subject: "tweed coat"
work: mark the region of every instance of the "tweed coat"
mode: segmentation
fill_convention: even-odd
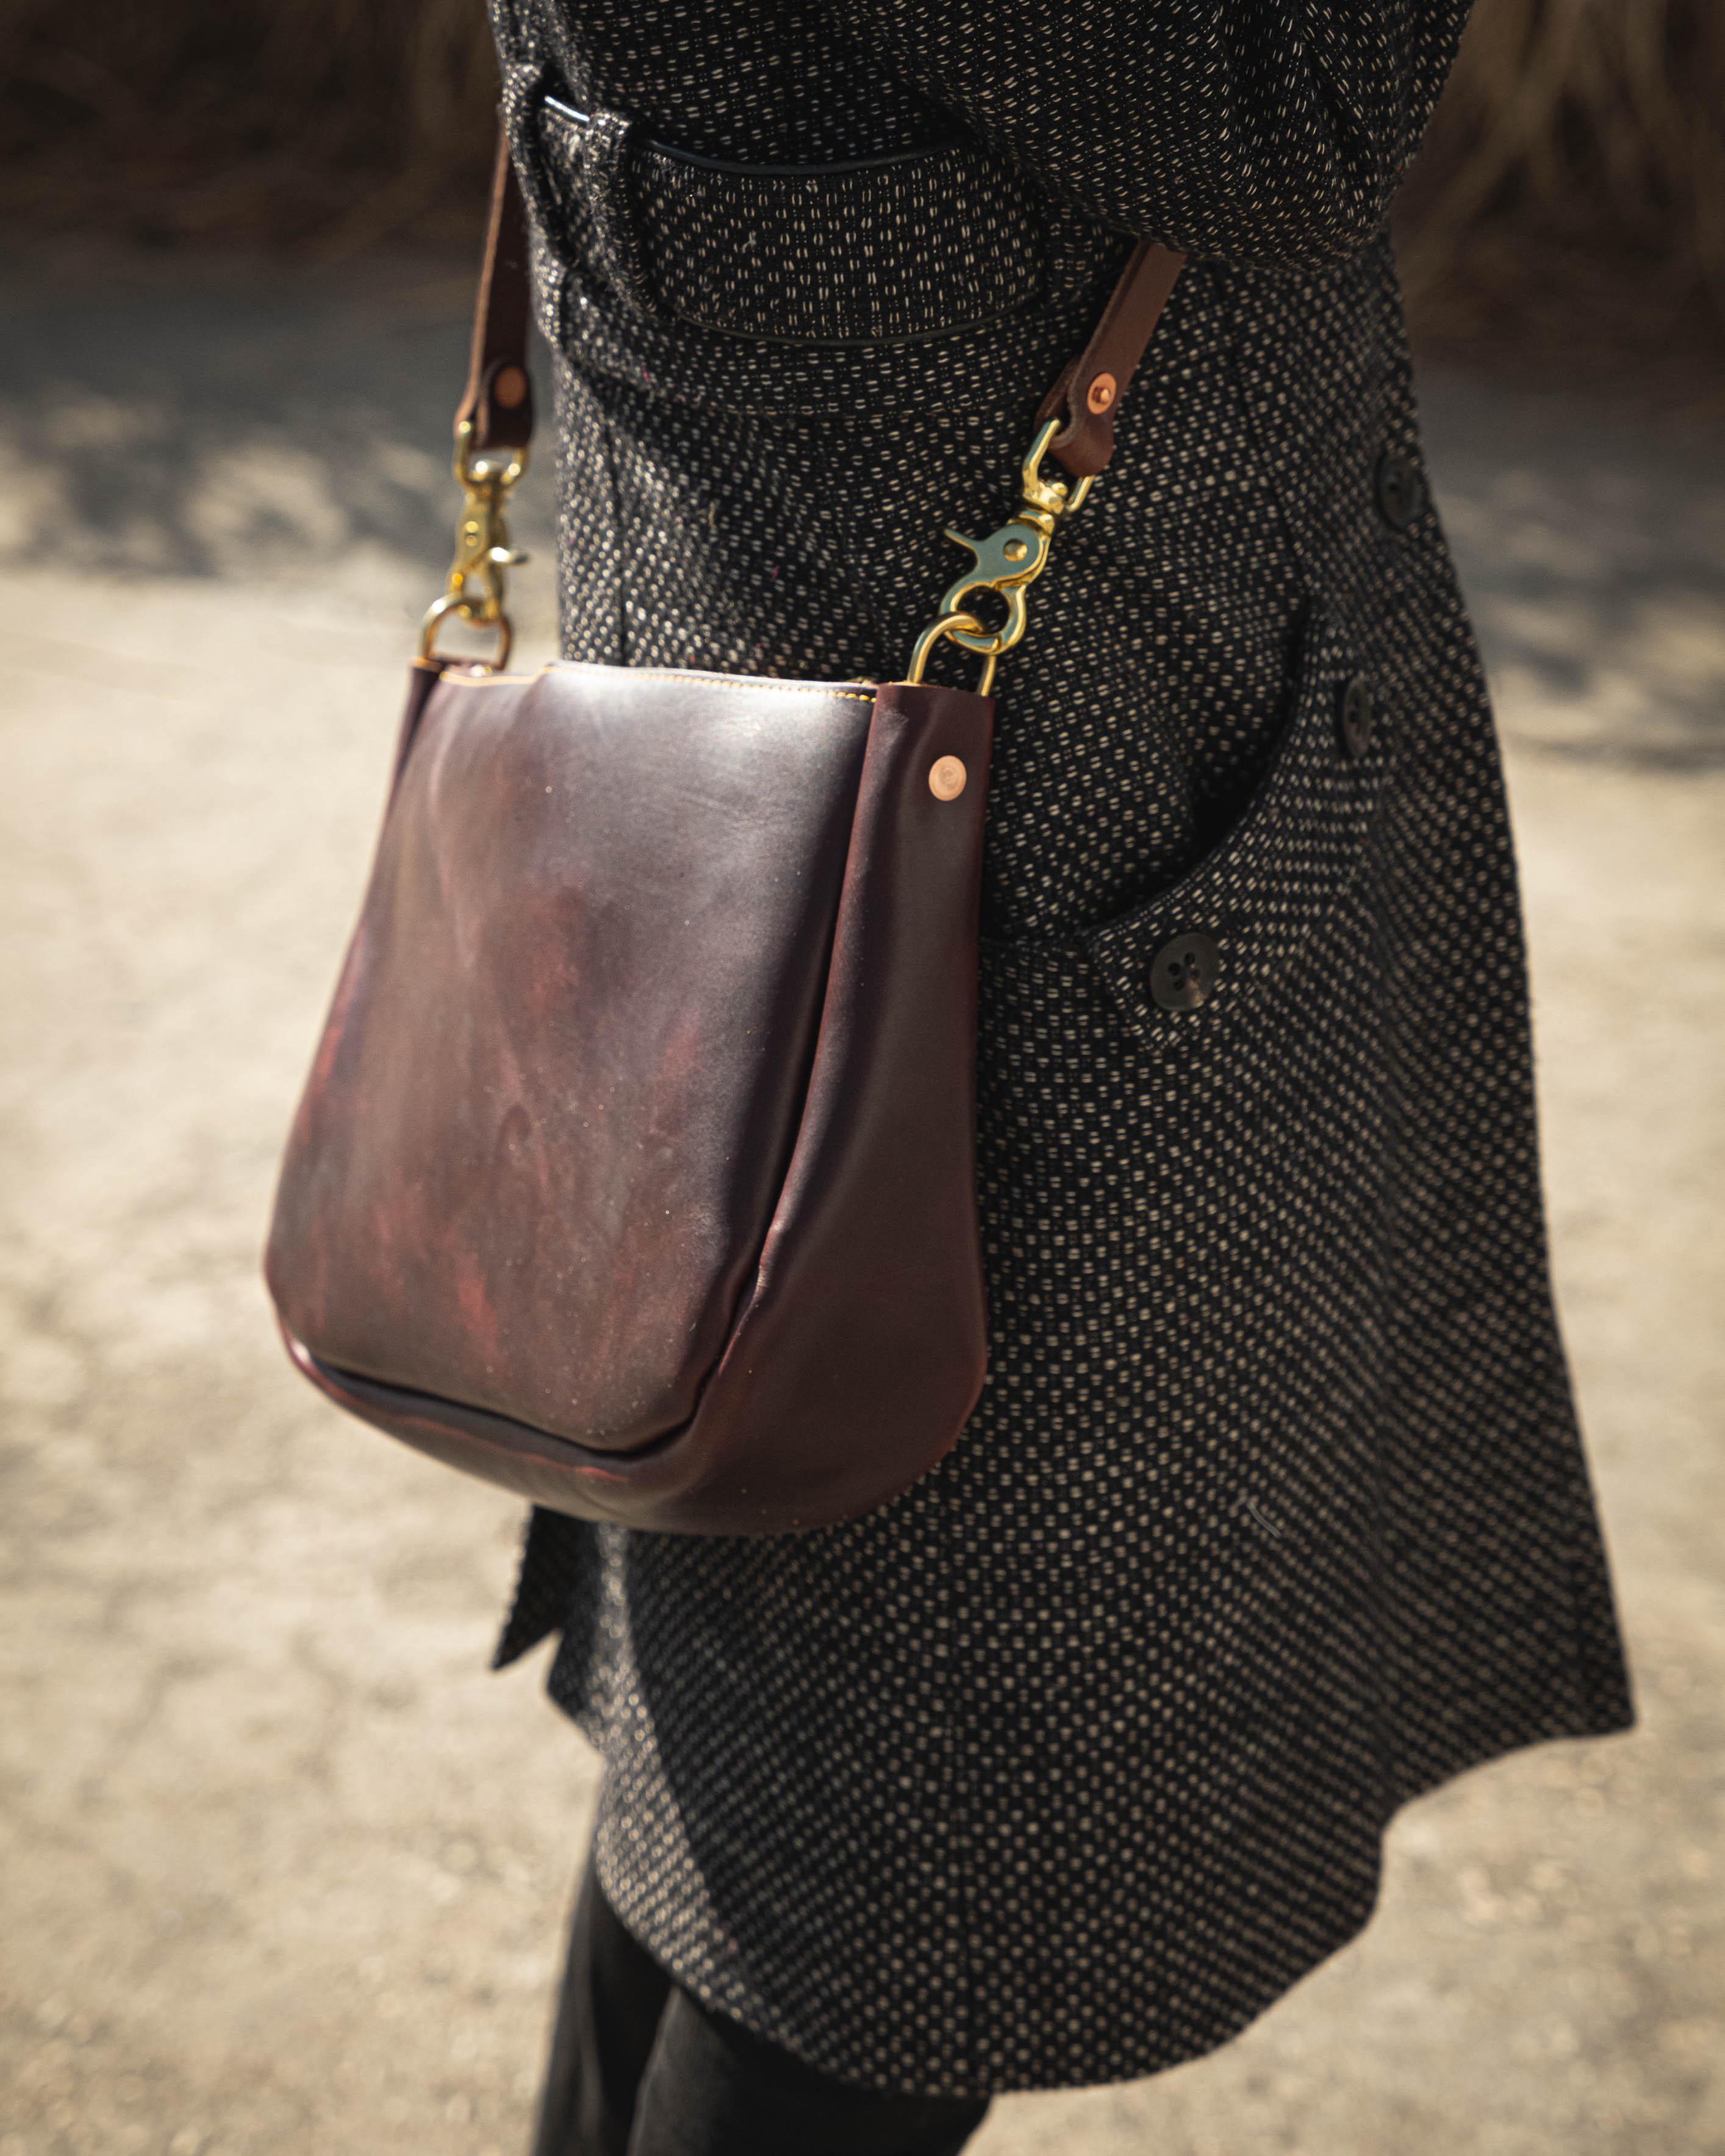
[[[1011,10],[942,0],[493,0],[512,143],[533,212],[540,314],[557,367],[562,642],[573,658],[823,679],[894,678],[958,561],[940,525],[984,533],[1004,519],[1040,396],[1089,329],[1134,233],[1194,257],[1119,419],[1116,460],[1057,541],[1024,644],[1002,665],[985,872],[978,1142],[992,1364],[981,1404],[952,1455],[898,1502],[846,1526],[773,1539],[672,1537],[535,1516],[501,1661],[558,1630],[551,1690],[606,1754],[597,1859],[625,1923],[701,1999],[834,2076],[906,2092],[978,2092],[1137,2076],[1219,2044],[1363,1925],[1374,1904],[1384,1823],[1412,1795],[1513,1746],[1623,1727],[1630,1713],[1609,1589],[1547,1283],[1518,896],[1486,690],[1424,474],[1384,211],[1451,59],[1462,0],[1028,0]],[[1214,942],[1219,980],[1200,1008],[1167,1009],[1153,993],[1156,956],[1193,932]]]

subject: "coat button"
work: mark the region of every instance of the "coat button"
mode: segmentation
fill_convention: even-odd
[[[1385,522],[1397,531],[1405,531],[1425,510],[1427,499],[1426,483],[1414,460],[1394,449],[1387,449],[1379,456],[1375,472],[1375,492],[1378,508]]]
[[[1150,967],[1149,979],[1152,995],[1158,1006],[1168,1010],[1194,1009],[1208,1001],[1217,986],[1221,957],[1217,944],[1207,935],[1192,932],[1173,938],[1156,954]]]
[[[1358,759],[1365,757],[1374,738],[1377,716],[1375,701],[1369,677],[1361,673],[1348,679],[1342,692],[1339,711],[1339,730],[1343,746],[1349,757]]]

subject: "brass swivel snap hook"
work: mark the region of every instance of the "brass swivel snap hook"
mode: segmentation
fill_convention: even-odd
[[[443,593],[428,610],[424,620],[420,648],[421,660],[434,659],[440,624],[453,615],[477,629],[495,631],[497,648],[482,670],[500,672],[506,666],[512,645],[512,624],[506,610],[506,570],[525,562],[528,557],[511,547],[506,514],[509,493],[527,468],[527,449],[513,449],[503,459],[473,453],[471,421],[463,420],[457,428],[453,471],[465,494],[456,527],[454,552]]]
[[[1033,510],[1028,516],[1022,512],[988,537],[978,541],[948,526],[942,536],[973,552],[973,566],[954,580],[939,603],[942,615],[964,614],[972,611],[967,604],[972,593],[985,590],[996,593],[1006,603],[1006,618],[997,631],[979,634],[955,628],[951,639],[970,650],[997,655],[1017,644],[1024,633],[1028,618],[1025,589],[1045,567],[1054,521]]]
[[[973,565],[952,582],[942,596],[937,618],[920,634],[913,649],[906,680],[920,683],[934,645],[944,638],[985,659],[977,693],[989,694],[998,659],[1021,641],[1028,624],[1026,590],[1045,567],[1057,523],[1080,506],[1093,482],[1086,476],[1072,485],[1041,478],[1041,465],[1060,423],[1058,418],[1044,424],[1026,454],[1020,469],[1021,504],[1009,521],[987,537],[978,541],[949,526],[942,535],[972,552]],[[985,590],[999,595],[1007,608],[1004,623],[991,630],[984,625],[969,604],[973,594]]]

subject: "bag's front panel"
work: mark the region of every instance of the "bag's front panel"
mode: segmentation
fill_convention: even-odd
[[[687,1420],[758,1254],[798,1126],[871,705],[866,692],[560,666],[531,681],[447,680],[431,697],[399,777],[362,916],[285,1163],[271,1250],[270,1279],[289,1331],[334,1368],[504,1414],[598,1450],[634,1448]]]

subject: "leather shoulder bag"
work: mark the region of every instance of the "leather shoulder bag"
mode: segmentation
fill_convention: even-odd
[[[280,1172],[265,1270],[290,1357],[332,1401],[428,1454],[570,1515],[690,1533],[765,1533],[825,1525],[902,1491],[947,1450],[977,1402],[986,1365],[985,1314],[973,1177],[978,910],[995,660],[1024,634],[1026,590],[1112,449],[1113,414],[1183,261],[1147,242],[1134,252],[1090,343],[1050,391],[1022,470],[1022,505],[947,593],[901,681],[870,686],[568,663],[509,674],[504,513],[532,432],[526,217],[512,163],[501,150],[454,465],[465,495],[454,563],[413,665],[376,862]],[[983,660],[978,693],[925,681],[929,653],[947,639]],[[451,616],[497,634],[490,665],[439,655],[439,629]],[[973,609],[983,590],[1005,603],[998,628]]]

